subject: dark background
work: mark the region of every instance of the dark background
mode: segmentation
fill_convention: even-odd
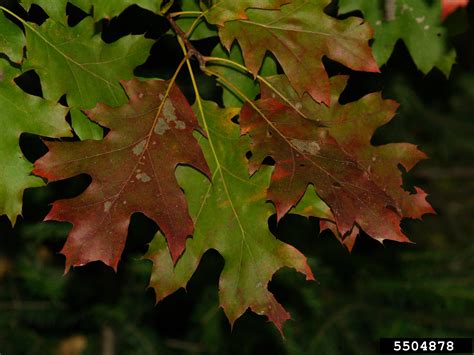
[[[0,354],[193,354],[249,354],[267,352],[273,354],[375,354],[379,337],[473,337],[474,332],[474,246],[472,242],[474,210],[474,127],[473,120],[474,92],[474,6],[471,2],[467,17],[458,11],[446,24],[455,30],[451,39],[457,50],[458,59],[448,80],[436,69],[425,76],[418,71],[404,45],[400,42],[381,74],[354,73],[344,96],[345,101],[354,100],[369,92],[383,90],[384,96],[402,103],[398,115],[391,123],[377,132],[373,144],[404,141],[416,144],[432,158],[420,163],[406,179],[407,185],[417,184],[430,193],[429,199],[438,214],[426,216],[423,221],[406,220],[402,224],[404,231],[416,244],[379,243],[364,235],[359,238],[351,255],[327,232],[319,234],[317,219],[288,215],[277,225],[273,216],[268,224],[277,237],[293,245],[306,254],[319,282],[308,282],[294,271],[280,270],[269,285],[277,298],[291,313],[294,320],[285,325],[286,340],[282,340],[276,328],[263,317],[248,312],[236,322],[232,331],[222,310],[218,308],[217,283],[224,261],[216,252],[208,252],[185,291],[181,290],[155,306],[154,293],[147,287],[151,263],[141,259],[157,228],[153,222],[138,214],[133,217],[126,248],[117,273],[98,262],[74,269],[63,277],[64,257],[58,254],[71,226],[65,223],[41,223],[54,200],[78,195],[91,180],[83,176],[25,192],[23,216],[13,229],[5,216],[0,218]],[[172,37],[164,35],[168,27],[163,19],[133,6],[111,21],[97,24],[105,41],[110,42],[130,33],[146,33],[147,37],[158,39],[146,64],[137,69],[137,75],[167,78],[181,58],[179,48]],[[26,156],[32,161],[47,152],[39,137],[22,135],[20,144]],[[41,96],[41,88],[36,73],[30,72],[16,80],[26,91]],[[29,20],[41,23],[47,16],[37,7],[33,7],[28,15],[12,1],[1,1]],[[208,98],[218,97],[220,90],[211,79],[202,76],[198,79]],[[69,5],[70,25],[78,23],[86,14]],[[217,39],[195,42],[202,53],[210,53]],[[347,73],[347,69],[326,60],[327,70],[332,74]],[[184,74],[177,82],[192,100],[192,91]],[[462,21],[470,22],[464,33],[456,34]]]

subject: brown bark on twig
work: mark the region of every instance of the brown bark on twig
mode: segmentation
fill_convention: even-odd
[[[188,52],[188,56],[191,57],[195,57],[198,61],[201,69],[204,70],[206,62],[204,57],[194,46],[189,40],[185,32],[179,27],[174,19],[168,14],[166,18],[172,27],[177,36],[180,37],[184,44]]]

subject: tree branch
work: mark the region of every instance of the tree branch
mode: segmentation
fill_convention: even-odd
[[[170,24],[176,34],[183,42],[187,50],[188,57],[195,57],[199,63],[200,69],[204,71],[206,64],[205,58],[194,46],[189,40],[186,34],[177,24],[173,17],[169,13],[166,18]]]

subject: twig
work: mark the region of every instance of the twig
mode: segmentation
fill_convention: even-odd
[[[169,13],[166,17],[166,18],[172,27],[177,36],[182,40],[187,50],[189,58],[190,57],[194,57],[198,60],[200,68],[204,71],[205,70],[206,62],[204,57],[194,46],[189,40],[185,32],[178,26],[176,22],[170,14]]]

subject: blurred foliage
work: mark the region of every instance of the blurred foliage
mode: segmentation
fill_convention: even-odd
[[[374,142],[403,141],[417,143],[431,158],[419,164],[407,178],[407,188],[414,182],[426,189],[438,214],[419,221],[405,221],[402,227],[416,244],[407,245],[388,243],[383,246],[364,235],[359,238],[351,255],[328,233],[319,234],[318,220],[289,215],[277,225],[274,216],[268,223],[279,238],[294,245],[307,255],[319,282],[309,283],[289,269],[280,271],[269,286],[295,318],[285,326],[286,340],[282,340],[276,329],[259,315],[247,314],[236,322],[232,331],[219,305],[216,288],[223,261],[217,253],[208,252],[186,291],[181,290],[156,306],[153,293],[147,286],[151,264],[140,258],[157,227],[142,215],[134,216],[125,252],[117,274],[98,262],[74,270],[63,277],[63,258],[59,253],[70,227],[66,224],[41,222],[53,200],[70,197],[80,192],[90,181],[84,176],[53,184],[46,188],[28,190],[22,220],[12,229],[5,217],[0,219],[0,353],[5,354],[235,354],[269,353],[274,354],[375,354],[380,337],[472,336],[474,332],[474,248],[472,241],[474,212],[474,122],[472,118],[474,99],[474,3],[468,8],[470,25],[467,31],[454,37],[459,60],[448,81],[437,69],[424,76],[417,70],[403,44],[399,43],[394,54],[380,75],[354,73],[346,93],[347,101],[372,91],[383,90],[385,97],[395,99],[402,104],[397,118],[377,132]],[[176,44],[163,34],[164,23],[147,13],[133,8],[104,26],[104,38],[112,41],[129,32],[142,33],[148,28],[147,36],[159,39],[147,64],[139,70],[140,75],[166,77],[179,58]],[[22,136],[22,149],[31,161],[46,151],[38,137]],[[210,97],[219,90],[210,79],[201,76],[200,83]],[[203,52],[209,52],[216,43],[213,39],[196,42]],[[34,92],[34,74],[20,80]],[[180,85],[188,92],[186,78],[180,78]]]

